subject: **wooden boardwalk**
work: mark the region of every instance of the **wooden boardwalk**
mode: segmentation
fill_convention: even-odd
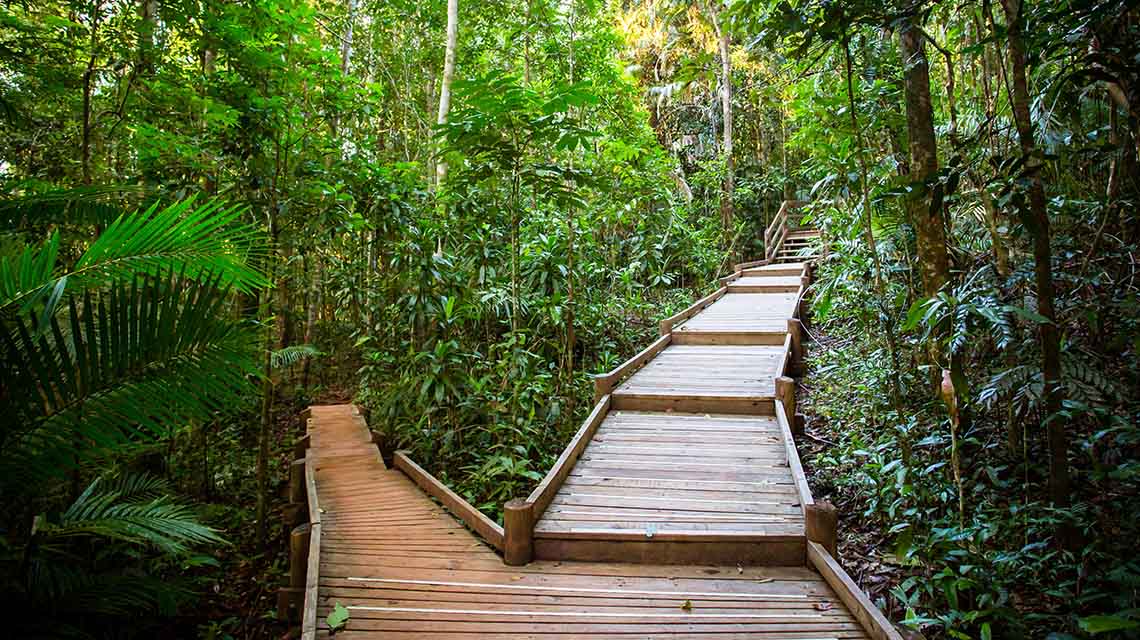
[[[529,497],[506,503],[503,527],[485,517],[399,452],[393,469],[385,466],[366,424],[351,405],[313,407],[307,422],[307,449],[295,468],[293,495],[307,502],[311,535],[293,565],[308,567],[293,583],[304,583],[303,631],[306,638],[328,634],[326,618],[338,603],[351,614],[343,636],[413,638],[694,638],[698,637],[787,639],[866,638],[895,640],[900,637],[833,559],[835,511],[813,501],[795,449],[794,382],[785,376],[797,366],[800,344],[798,309],[809,274],[809,264],[768,262],[741,266],[721,289],[661,324],[661,337],[640,354],[596,380],[595,407],[549,473]]]
[[[340,638],[603,638],[692,637],[796,639],[868,637],[821,574],[803,566],[776,567],[651,565],[647,564],[536,561],[522,567],[507,567],[495,551],[432,501],[400,470],[385,468],[362,420],[351,405],[312,407],[309,452],[320,518],[319,566],[314,626],[315,635],[327,636],[326,617],[337,603],[348,608],[350,619]]]

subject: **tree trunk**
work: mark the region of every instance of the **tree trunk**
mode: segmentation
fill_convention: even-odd
[[[347,0],[347,27],[341,43],[341,54],[342,58],[341,65],[342,74],[347,75],[349,71],[351,60],[353,54],[354,34],[354,26],[359,0]]]
[[[872,257],[876,290],[880,311],[880,316],[887,342],[891,364],[890,376],[892,405],[901,416],[903,409],[899,373],[900,367],[894,323],[888,310],[887,291],[882,272],[881,262],[873,232],[869,183],[869,171],[866,157],[864,137],[859,123],[857,107],[854,95],[852,61],[849,40],[844,40],[845,72],[850,118],[857,145],[857,152],[860,168],[860,175],[864,229],[864,237]],[[900,432],[900,443],[903,453],[904,463],[909,463],[910,453],[909,439]]]
[[[1062,401],[1060,347],[1054,304],[1055,297],[1051,261],[1050,232],[1045,193],[1040,174],[1043,162],[1034,142],[1027,78],[1026,50],[1022,37],[1021,0],[1000,0],[1006,19],[1012,82],[1010,98],[1021,150],[1025,160],[1025,176],[1028,180],[1028,200],[1021,203],[1023,217],[1033,237],[1034,268],[1037,291],[1037,312],[1046,319],[1040,325],[1040,338],[1043,356],[1044,400],[1049,457],[1049,486],[1051,499],[1055,506],[1063,508],[1070,505],[1070,481],[1067,454],[1067,439],[1066,424],[1060,412]]]
[[[732,249],[732,231],[734,212],[733,198],[734,186],[733,135],[732,102],[732,84],[730,50],[730,34],[720,25],[720,15],[713,15],[713,22],[718,36],[721,67],[720,89],[723,123],[723,152],[725,159],[725,172],[722,188],[720,210],[726,249]]]
[[[448,0],[447,9],[447,22],[446,45],[443,75],[440,91],[439,106],[437,117],[437,124],[442,125],[446,124],[450,108],[451,90],[455,69],[458,23],[458,0]],[[437,185],[443,182],[446,176],[447,170],[446,162],[440,157],[436,166],[436,181]]]
[[[145,77],[154,73],[154,53],[156,49],[155,36],[157,28],[157,18],[158,4],[157,0],[141,0],[140,8],[140,23],[138,35],[138,49],[139,73]]]
[[[908,201],[917,237],[917,247],[923,279],[924,291],[927,297],[935,295],[948,280],[949,267],[942,208],[942,190],[940,186],[933,186],[926,184],[938,171],[937,149],[933,126],[933,114],[929,82],[929,69],[923,36],[914,16],[905,19],[899,33],[899,45],[903,63],[910,164],[910,179],[912,184],[925,186],[916,189]]]

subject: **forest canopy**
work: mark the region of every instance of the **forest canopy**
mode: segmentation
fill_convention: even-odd
[[[0,503],[0,571],[19,636],[283,637],[288,625],[273,613],[288,547],[284,497],[300,411],[311,404],[354,401],[390,448],[400,448],[489,517],[536,486],[590,411],[594,375],[611,369],[657,337],[658,322],[715,290],[739,263],[766,257],[772,219],[791,208],[791,225],[820,229],[824,244],[806,305],[810,343],[801,389],[807,429],[800,446],[814,491],[840,508],[840,560],[892,622],[930,638],[1140,637],[1139,566],[1133,549],[1140,532],[1140,305],[1136,250],[1140,247],[1140,11],[1132,0],[523,0],[13,0],[0,6]]]

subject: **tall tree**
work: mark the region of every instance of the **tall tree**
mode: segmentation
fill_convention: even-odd
[[[929,70],[923,33],[916,12],[901,19],[899,34],[899,46],[903,65],[910,172],[909,177],[912,185],[919,185],[908,199],[908,207],[917,236],[917,249],[926,297],[934,296],[948,280],[949,269],[942,201],[942,188],[930,183],[938,171],[937,145],[934,132]]]
[[[711,20],[717,37],[720,62],[720,95],[723,125],[723,139],[722,150],[725,160],[725,173],[723,181],[720,208],[726,248],[731,248],[734,207],[733,197],[735,185],[733,150],[732,78],[730,36],[723,13],[715,8],[710,8]]]
[[[1043,183],[1040,175],[1043,167],[1042,155],[1035,143],[1031,118],[1027,74],[1027,54],[1023,34],[1023,3],[1019,0],[1000,0],[1006,19],[1006,29],[1012,80],[1010,100],[1023,160],[1023,176],[1027,183],[1027,201],[1018,202],[1020,213],[1032,236],[1035,280],[1037,291],[1037,310],[1044,320],[1038,325],[1043,359],[1044,401],[1049,457],[1049,489],[1053,503],[1059,507],[1067,507],[1071,501],[1066,423],[1061,413],[1062,400],[1060,346],[1054,302],[1055,294],[1052,272],[1050,226]]]
[[[458,0],[448,0],[447,7],[447,23],[445,56],[443,74],[441,85],[437,118],[437,125],[446,124],[450,108],[451,90],[455,69],[458,26]],[[436,176],[437,184],[442,182],[446,176],[447,168],[446,163],[441,156],[436,165]]]

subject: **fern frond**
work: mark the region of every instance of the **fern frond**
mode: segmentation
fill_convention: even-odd
[[[271,352],[271,367],[275,369],[289,367],[303,359],[320,357],[326,355],[311,345],[295,345]]]

